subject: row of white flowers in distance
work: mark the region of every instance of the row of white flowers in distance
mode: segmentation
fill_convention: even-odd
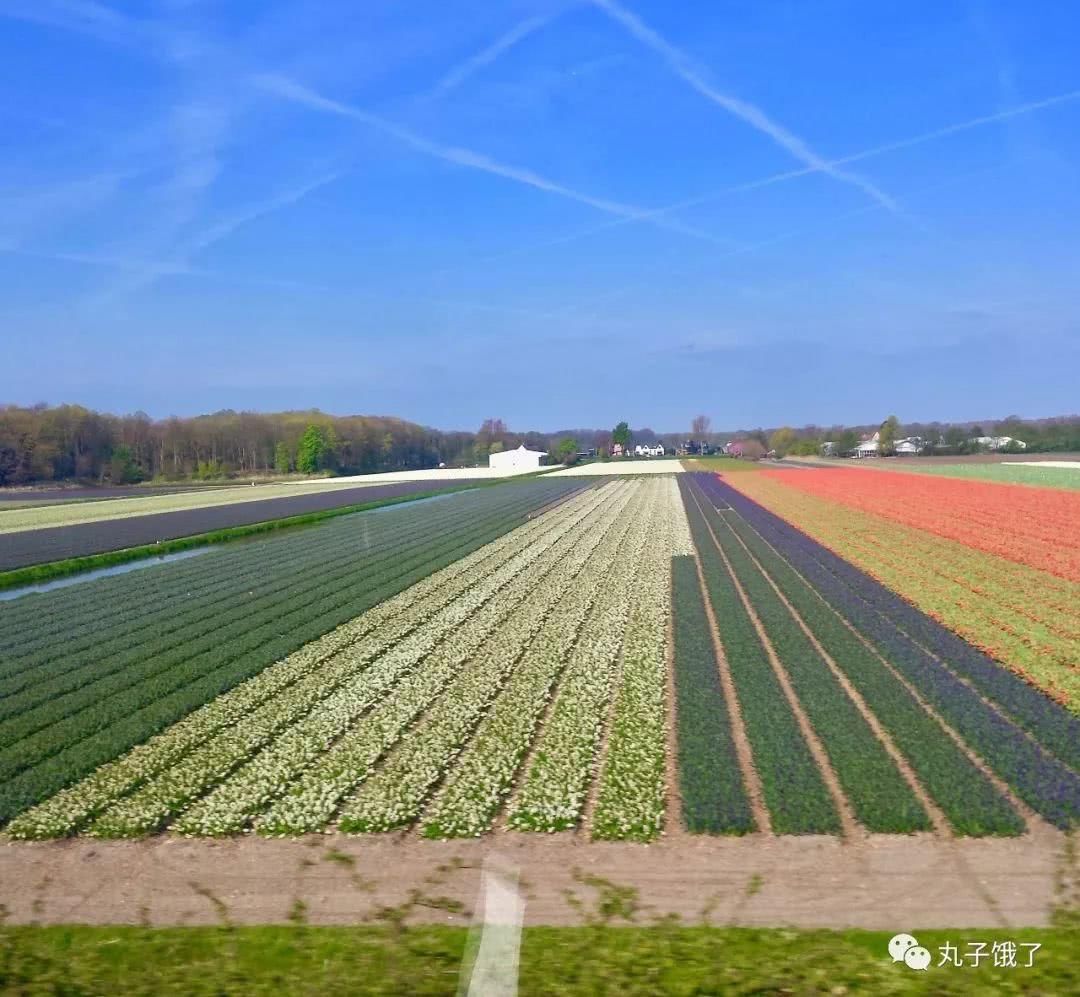
[[[621,503],[609,509],[597,526],[570,551],[563,564],[537,587],[525,612],[516,616],[490,640],[450,684],[424,718],[409,731],[409,736],[343,809],[340,827],[347,831],[383,831],[411,824],[417,817],[429,792],[442,776],[515,667],[527,668],[534,657],[565,655],[588,608],[592,595],[605,576],[616,551],[602,542],[619,521],[623,507]],[[524,651],[524,663],[518,665]]]
[[[671,556],[696,555],[689,522],[676,477],[669,477],[664,480],[665,500],[668,507],[668,522],[671,529]]]
[[[487,632],[498,624],[509,592],[511,602],[525,598],[535,575],[551,569],[562,555],[563,544],[580,530],[603,499],[597,495],[581,516],[562,521],[519,555],[504,573],[464,595],[439,632],[417,631],[352,680],[344,684],[306,716],[288,728],[205,796],[180,814],[173,828],[183,834],[220,835],[240,831],[274,799],[279,796],[348,731],[345,744],[358,735],[348,729],[404,678],[406,683],[417,668],[426,669],[428,660],[448,656],[455,660],[461,652],[460,637],[463,628],[473,628],[474,640],[482,642]]]
[[[665,808],[667,626],[670,618],[670,580],[672,551],[679,538],[679,521],[685,516],[677,489],[669,488],[665,497],[665,515],[648,546],[624,640],[621,679],[616,698],[591,830],[594,838],[650,840],[661,832]]]
[[[610,584],[571,656],[555,700],[534,747],[533,760],[510,811],[508,825],[514,829],[550,832],[572,828],[580,821],[591,780],[595,773],[595,760],[608,715],[629,608],[632,603],[648,537],[657,526],[659,515],[664,509],[659,481],[649,481],[649,505],[641,514],[641,536],[636,538],[634,555],[619,559]]]
[[[431,602],[445,592],[458,594],[474,584],[477,570],[497,567],[529,541],[569,515],[577,515],[593,501],[587,492],[443,569],[302,648],[204,706],[116,760],[99,767],[91,775],[16,818],[6,830],[14,838],[56,837],[70,834],[113,801],[189,753],[217,731],[241,723],[248,714],[270,698],[307,675],[320,670],[324,664],[382,627],[412,626],[427,615]]]
[[[254,752],[270,742],[278,732],[296,722],[337,689],[365,671],[372,661],[396,647],[399,658],[415,662],[528,565],[528,548],[494,565],[490,558],[415,604],[412,611],[404,610],[393,620],[344,650],[301,679],[270,698],[233,727],[222,730],[176,764],[153,777],[140,790],[112,805],[89,829],[91,834],[105,837],[134,836],[155,830],[163,821],[220,781]],[[558,519],[559,525],[585,515],[588,505]],[[546,550],[548,534],[542,533],[531,540]]]
[[[534,594],[549,574],[557,575],[565,571],[567,554],[598,525],[592,519],[580,529],[564,536],[550,559],[538,565],[474,617],[396,688],[393,694],[328,751],[309,771],[256,822],[256,829],[265,834],[294,834],[321,828],[331,819],[342,799],[369,775],[377,759],[392,747],[421,712],[428,707],[474,655],[501,641],[504,633],[522,625],[543,609]],[[615,494],[611,501],[618,507],[625,499]]]
[[[450,770],[447,779],[423,818],[423,833],[430,837],[454,837],[477,836],[490,828],[507,795],[563,671],[580,667],[599,645],[610,644],[617,648],[620,642],[619,609],[631,596],[633,578],[648,534],[651,489],[645,485],[626,509],[620,523],[610,532],[568,596],[532,644]]]

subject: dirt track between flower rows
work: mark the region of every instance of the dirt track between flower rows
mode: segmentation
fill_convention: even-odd
[[[836,838],[752,836],[725,839],[673,834],[652,845],[589,843],[571,834],[542,836],[508,833],[467,841],[428,841],[412,836],[351,837],[327,834],[286,841],[246,837],[212,842],[165,836],[139,841],[95,841],[86,838],[44,843],[8,843],[0,847],[0,899],[10,923],[146,923],[158,925],[207,924],[227,918],[234,923],[282,923],[300,908],[311,923],[332,924],[369,922],[383,909],[408,904],[408,920],[465,923],[477,899],[481,866],[487,856],[520,869],[527,924],[578,924],[612,886],[636,889],[638,923],[674,913],[685,923],[881,929],[1044,926],[1078,881],[1080,870],[1063,834],[1043,828],[1020,838],[945,840],[928,835]]]

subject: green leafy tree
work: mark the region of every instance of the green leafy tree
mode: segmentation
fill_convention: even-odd
[[[292,466],[292,459],[289,447],[284,441],[280,441],[275,445],[274,458],[274,467],[276,472],[280,474],[288,474]]]
[[[837,445],[836,449],[838,454],[843,455],[850,453],[858,446],[858,437],[854,430],[848,429],[840,433],[837,441]]]
[[[773,432],[769,441],[769,448],[781,456],[792,451],[797,442],[797,438],[794,430],[789,427],[783,427]]]
[[[624,450],[629,446],[631,439],[631,433],[627,422],[623,421],[616,425],[612,433],[612,440],[613,444],[621,444]]]
[[[895,452],[896,443],[900,430],[900,425],[896,415],[890,415],[881,425],[879,431],[879,453],[883,455],[890,454]]]
[[[963,451],[967,444],[967,435],[961,427],[957,426],[950,426],[944,431],[943,438],[947,447],[958,452]]]
[[[129,447],[120,444],[113,449],[109,465],[109,472],[110,480],[115,484],[130,484],[142,480],[142,474]]]
[[[817,438],[804,438],[795,442],[788,452],[796,455],[805,456],[810,456],[817,455],[820,451],[822,441]]]
[[[300,473],[311,474],[329,466],[329,457],[332,451],[327,432],[322,426],[311,424],[305,430],[299,442],[296,459],[296,468]]]
[[[567,437],[560,440],[555,449],[555,454],[559,463],[566,464],[573,464],[576,460],[576,455],[579,450],[579,445],[577,440],[573,438]]]

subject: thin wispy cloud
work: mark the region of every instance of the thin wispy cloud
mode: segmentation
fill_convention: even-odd
[[[663,219],[646,209],[578,191],[543,176],[530,169],[502,163],[484,154],[463,147],[439,143],[422,136],[410,129],[362,109],[328,98],[293,80],[277,75],[261,74],[253,77],[253,82],[262,90],[302,106],[355,120],[389,136],[423,154],[449,163],[493,175],[583,204],[612,215],[631,220],[655,217],[660,226],[729,248],[733,243],[681,224]]]
[[[88,36],[110,45],[139,49],[151,40],[152,31],[147,30],[147,25],[95,0],[34,0],[28,3],[17,0],[0,0],[0,17],[27,22],[54,29]]]
[[[412,290],[395,294],[351,286],[345,287],[315,282],[237,273],[193,265],[189,259],[146,259],[103,253],[40,250],[0,245],[0,252],[24,258],[79,265],[133,274],[147,285],[167,277],[189,277],[230,284],[264,287],[329,295],[345,301],[353,297],[385,304],[402,303],[501,315],[537,321],[542,321],[581,307],[578,303],[542,311],[525,307],[443,297],[419,297]],[[252,217],[269,213],[268,209],[259,212],[251,211]],[[627,293],[629,289],[624,289],[617,294]],[[220,233],[216,241],[226,236]]]
[[[192,267],[192,260],[199,254],[228,238],[244,226],[297,203],[313,192],[334,182],[344,174],[340,171],[329,173],[285,191],[265,201],[221,219],[182,242],[165,262],[143,261],[124,259],[120,268],[131,272],[129,279],[119,288],[112,288],[94,298],[92,304],[98,306],[115,299],[118,293],[130,294],[153,285],[159,277],[176,274],[213,275],[207,271],[199,271]],[[108,264],[115,258],[105,257]]]
[[[488,263],[560,246],[607,232],[620,227],[642,221],[654,221],[669,214],[695,207],[726,197],[767,187],[817,173],[816,169],[809,167],[771,174],[765,177],[729,186],[675,202],[645,213],[642,217],[613,219],[572,233],[479,258],[476,262]],[[839,167],[895,152],[909,149],[1031,113],[1080,100],[1080,90],[1073,90],[921,133],[917,135],[881,144],[832,160],[831,165]],[[733,252],[759,249],[759,243],[732,247]]]
[[[467,80],[481,70],[491,65],[501,56],[526,38],[543,28],[555,18],[555,13],[546,16],[532,17],[517,24],[482,50],[451,69],[440,79],[431,92],[431,97],[443,97],[459,87]]]
[[[32,187],[22,187],[16,192],[0,191],[0,244],[12,248],[31,238],[38,238],[53,226],[65,222],[75,215],[89,213],[116,197],[125,183],[139,174],[137,170],[105,170],[90,175]]]
[[[663,57],[673,72],[704,97],[765,135],[815,172],[820,172],[858,188],[890,211],[899,212],[899,207],[893,199],[865,178],[841,170],[814,151],[806,142],[772,119],[756,105],[717,90],[706,78],[705,73],[684,53],[662,37],[639,18],[613,0],[591,0],[595,5],[633,36]]]

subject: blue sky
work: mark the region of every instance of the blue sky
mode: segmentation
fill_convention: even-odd
[[[75,401],[107,410],[187,415],[226,407],[393,414],[445,428],[471,428],[490,415],[524,430],[616,422],[678,431],[701,411],[723,426],[948,419],[1077,412],[1080,346],[1080,5],[1058,2],[803,0],[674,4],[650,0],[368,0],[364,3],[267,0],[0,0],[0,402]]]

